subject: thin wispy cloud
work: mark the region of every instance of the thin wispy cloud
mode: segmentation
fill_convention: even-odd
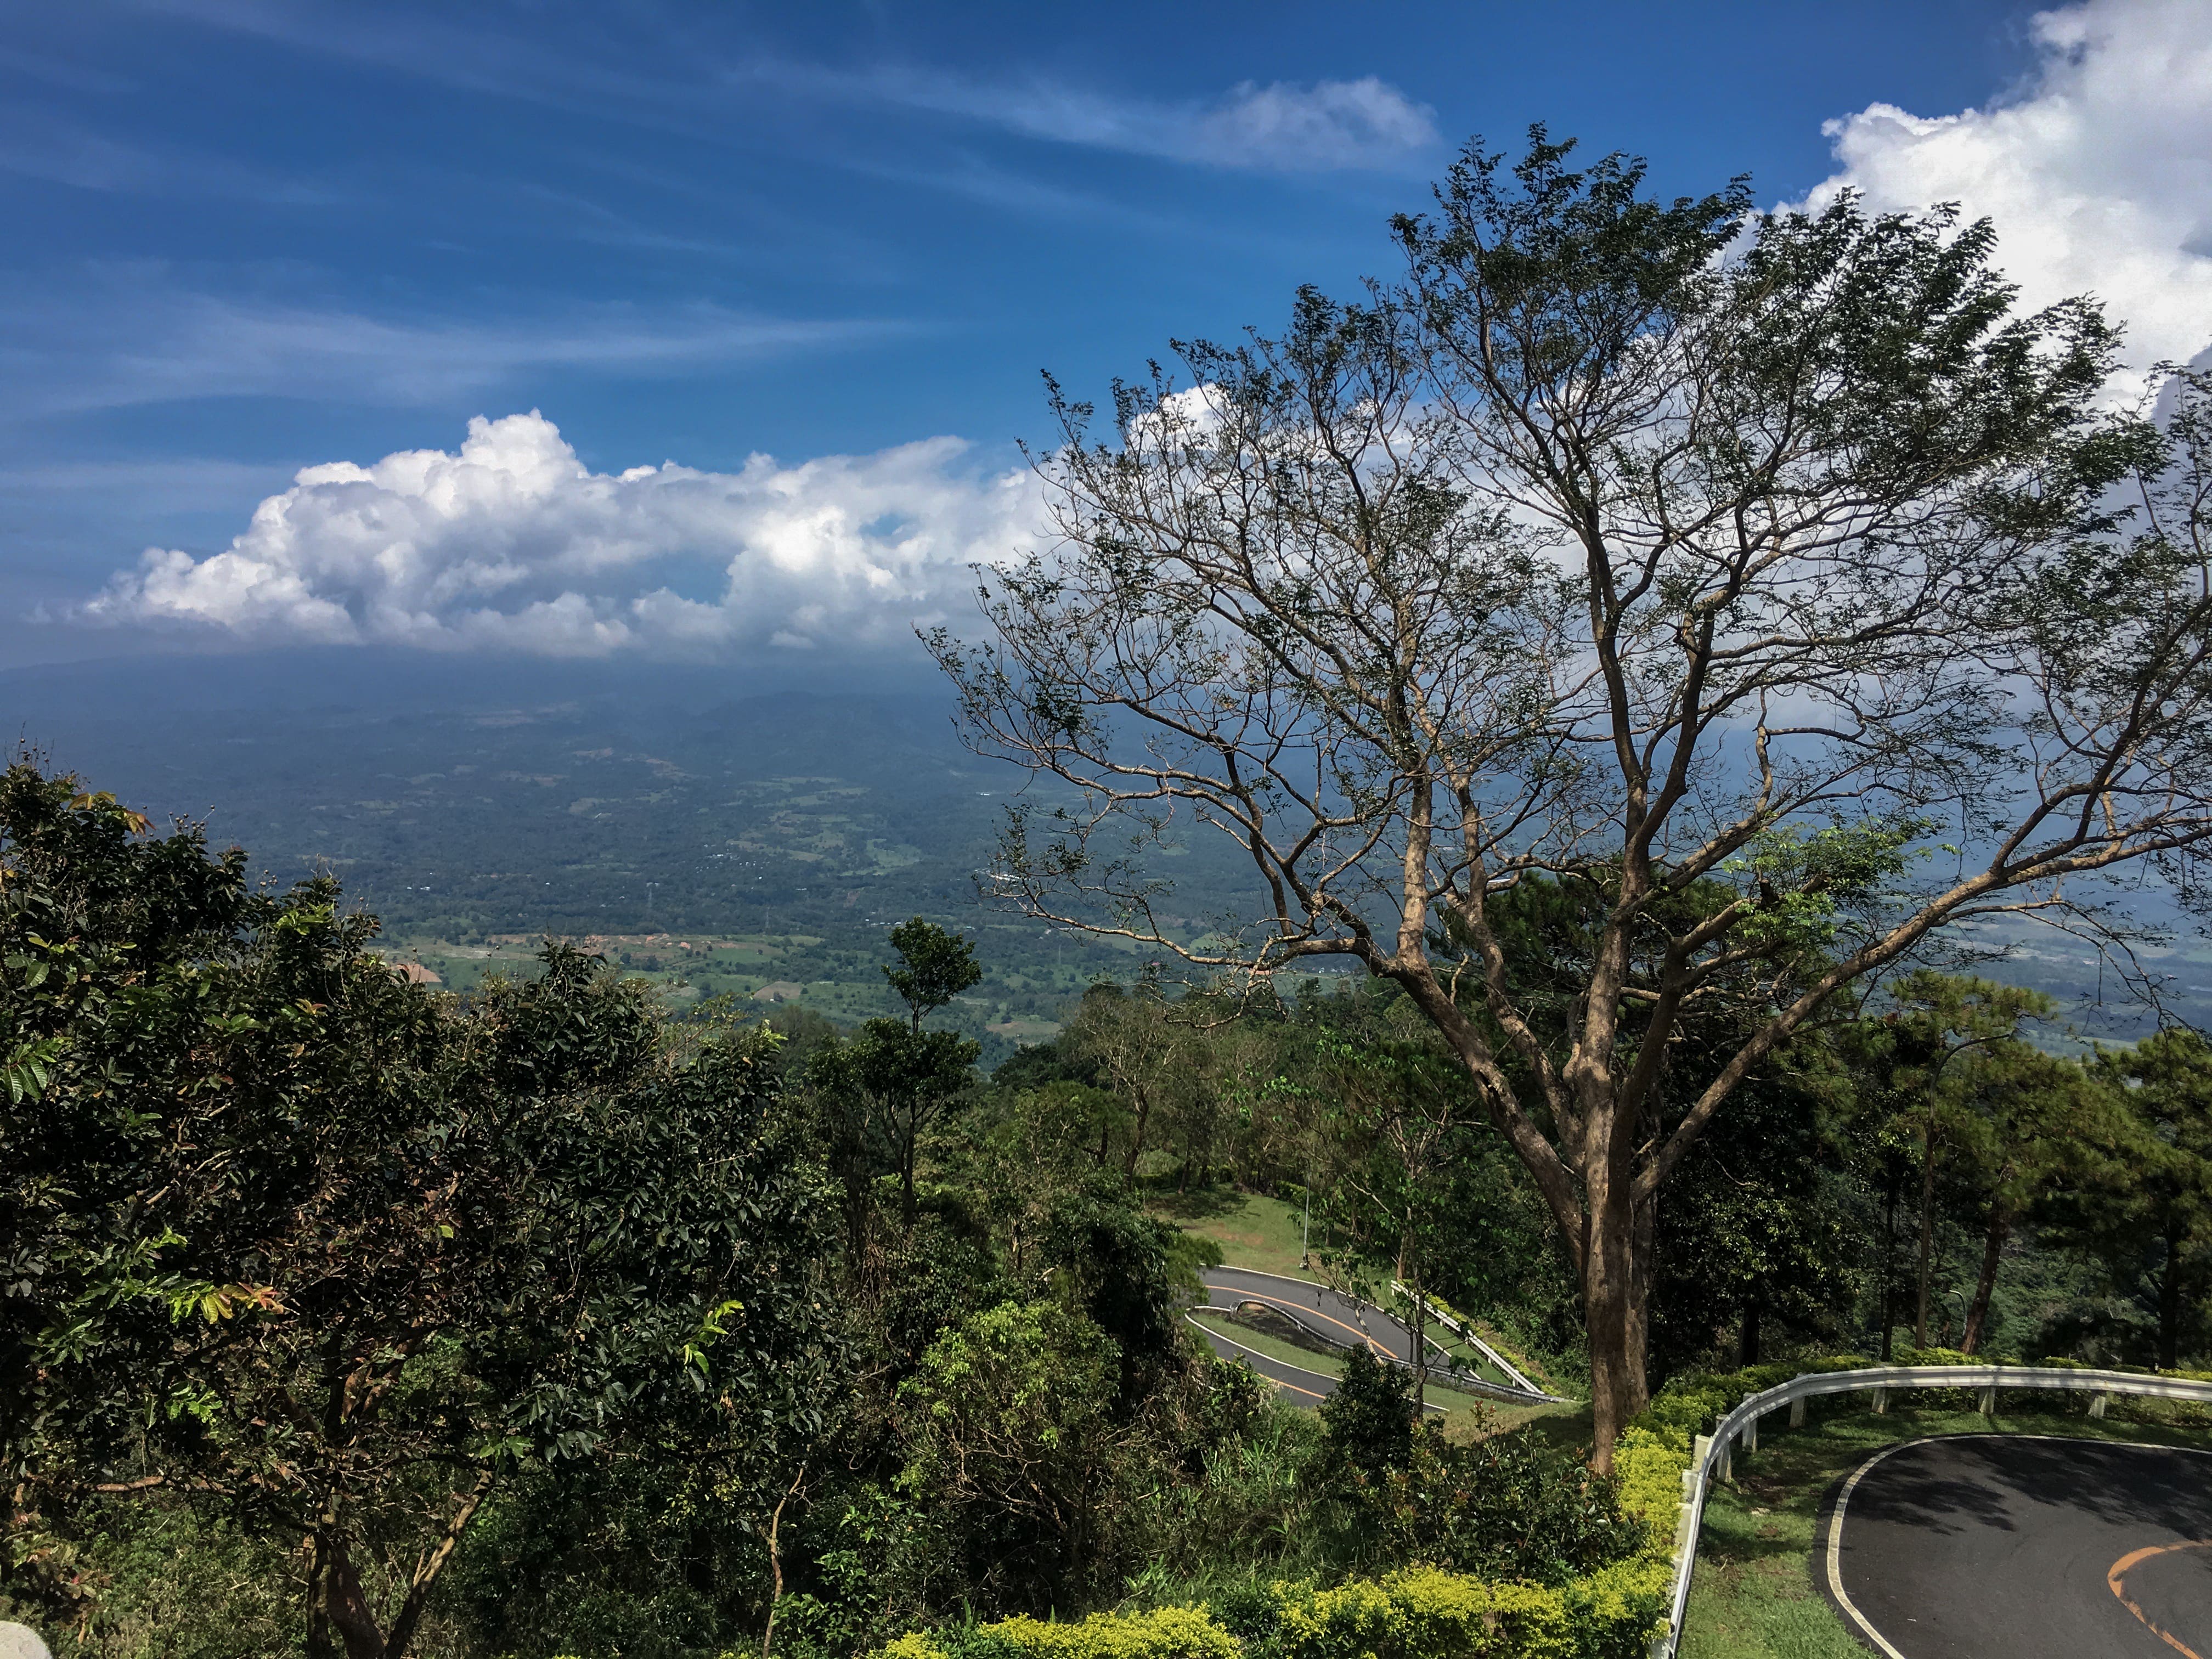
[[[431,17],[394,18],[361,9],[263,3],[261,0],[163,0],[161,10],[202,23],[455,86],[698,135],[722,130],[728,119],[730,90],[905,109],[963,118],[1025,137],[1207,166],[1287,172],[1395,168],[1431,151],[1441,142],[1433,109],[1375,75],[1306,82],[1243,81],[1210,98],[1170,100],[1118,94],[1039,78],[963,76],[925,64],[894,63],[851,69],[763,56],[728,55],[694,41],[677,58],[656,59],[649,73],[626,68],[619,50],[597,55],[552,51],[543,40]]]
[[[1243,82],[1214,99],[1177,101],[1121,97],[1046,81],[993,82],[902,65],[848,72],[787,64],[757,64],[732,72],[732,81],[804,88],[819,95],[879,102],[970,120],[1034,139],[1211,166],[1289,172],[1395,168],[1432,150],[1441,142],[1433,111],[1376,76],[1307,83]]]
[[[148,146],[93,131],[47,108],[19,102],[0,109],[0,171],[93,191],[162,198],[215,197],[289,206],[326,206],[342,202],[346,192],[301,177],[295,173],[194,152],[175,145]]]
[[[885,319],[814,319],[753,316],[702,302],[653,308],[625,304],[569,305],[498,320],[381,314],[339,305],[216,295],[172,286],[159,270],[139,270],[94,278],[64,294],[53,289],[0,299],[0,322],[9,339],[0,349],[0,378],[13,415],[22,416],[234,397],[323,398],[381,406],[428,405],[495,391],[538,370],[575,370],[629,377],[683,377],[724,370],[734,362],[793,351],[836,347],[907,331],[909,325]]]

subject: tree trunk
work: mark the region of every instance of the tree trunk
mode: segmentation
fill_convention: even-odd
[[[323,1535],[318,1533],[308,1537],[304,1548],[309,1560],[307,1586],[307,1628],[305,1647],[307,1659],[337,1659],[337,1654],[325,1605],[328,1556]]]
[[[773,1577],[772,1594],[764,1629],[761,1651],[763,1659],[768,1659],[770,1652],[776,1615],[784,1590],[784,1577],[781,1565],[780,1530],[781,1516],[790,1498],[796,1494],[804,1480],[807,1465],[802,1463],[789,1489],[778,1499],[765,1536]]]
[[[346,1659],[389,1659],[383,1635],[363,1595],[356,1572],[343,1542],[332,1537],[325,1541],[325,1601],[330,1621],[342,1638]]]
[[[1123,1162],[1123,1173],[1133,1178],[1145,1145],[1150,1110],[1148,1094],[1140,1091],[1135,1097],[1135,1111],[1130,1144]]]
[[[1974,1295],[1968,1311],[1960,1347],[1964,1353],[1972,1355],[1978,1352],[2000,1265],[2002,1253],[2008,1234],[2011,1218],[2003,1205],[1993,1200],[1985,1236],[1984,1258]]]
[[[1923,1350],[1928,1345],[1928,1310],[1932,1267],[1933,1203],[1934,1174],[1933,1165],[1934,1110],[1932,1103],[1923,1134],[1921,1184],[1914,1346]]]
[[[494,1484],[494,1472],[489,1468],[482,1469],[472,1489],[464,1497],[437,1544],[422,1556],[410,1578],[406,1596],[383,1644],[384,1659],[400,1659],[412,1644],[433,1584],[454,1554],[459,1538],[470,1524]]]
[[[1650,1393],[1649,1362],[1650,1312],[1657,1267],[1656,1218],[1658,1194],[1655,1192],[1634,1209],[1631,1237],[1631,1297],[1628,1309],[1625,1360],[1637,1382],[1638,1412],[1648,1405]]]
[[[1585,1315],[1593,1388],[1594,1467],[1602,1473],[1611,1472],[1614,1443],[1620,1432],[1648,1403],[1643,1362],[1642,1322],[1635,1311],[1637,1279],[1632,1224],[1626,1183],[1611,1192],[1602,1175],[1592,1185],[1583,1268]]]
[[[1884,1363],[1890,1362],[1893,1353],[1893,1334],[1895,1323],[1896,1255],[1896,1215],[1903,1175],[1895,1157],[1888,1158],[1883,1241],[1881,1310],[1882,1322],[1878,1355]]]
[[[917,1214],[915,1175],[918,1130],[913,1130],[904,1137],[901,1168],[902,1224],[907,1232],[912,1232]]]
[[[2181,1234],[2178,1229],[2169,1229],[2166,1240],[2166,1254],[2160,1285],[2158,1349],[2158,1367],[2165,1370],[2177,1370],[2182,1297]]]
[[[1741,1310],[1738,1346],[1738,1369],[1747,1368],[1759,1363],[1760,1355],[1760,1322],[1761,1304],[1759,1285],[1754,1281],[1747,1291]]]
[[[1425,1285],[1424,1278],[1417,1272],[1408,1279],[1404,1271],[1405,1253],[1401,1245],[1400,1277],[1409,1284],[1413,1291],[1413,1343],[1415,1424],[1420,1424],[1425,1414],[1427,1367],[1425,1351]]]

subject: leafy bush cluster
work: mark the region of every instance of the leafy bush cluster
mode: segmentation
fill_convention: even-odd
[[[1597,1503],[1607,1539],[1626,1552],[1606,1560],[1595,1550],[1584,1571],[1548,1576],[1453,1571],[1421,1554],[1413,1564],[1326,1585],[1316,1580],[1252,1577],[1222,1590],[1203,1607],[1170,1606],[1137,1613],[1102,1613],[1059,1625],[1025,1618],[902,1635],[872,1659],[1433,1659],[1441,1653],[1489,1659],[1632,1659],[1647,1647],[1671,1592],[1673,1528],[1686,1457],[1646,1429],[1632,1428],[1622,1438],[1613,1478]],[[1339,1411],[1329,1427],[1341,1437],[1325,1468],[1351,1443],[1352,1425],[1371,1431],[1385,1419],[1371,1400],[1353,1412]],[[1417,1461],[1434,1434],[1415,1428],[1406,1436],[1406,1455]],[[1514,1551],[1493,1534],[1488,1549],[1494,1559],[1512,1560]]]

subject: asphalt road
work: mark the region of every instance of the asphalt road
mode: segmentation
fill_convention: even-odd
[[[1208,1296],[1204,1306],[1232,1310],[1245,1302],[1259,1302],[1291,1318],[1318,1336],[1345,1347],[1364,1342],[1377,1356],[1411,1364],[1413,1348],[1411,1333],[1379,1307],[1309,1282],[1247,1269],[1225,1267],[1203,1269],[1200,1275]],[[1325,1354],[1314,1354],[1310,1370],[1261,1353],[1207,1327],[1200,1326],[1216,1352],[1231,1359],[1243,1359],[1275,1383],[1292,1404],[1310,1407],[1334,1390],[1339,1363]],[[1431,1341],[1432,1356],[1443,1352]]]
[[[1814,1568],[1850,1627],[1891,1659],[2212,1659],[2212,1454],[2111,1443],[2013,1435],[1974,1435],[1907,1443],[1871,1457],[1839,1486]]]

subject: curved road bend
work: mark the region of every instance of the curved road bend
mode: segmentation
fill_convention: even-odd
[[[1893,1446],[1863,1462],[1838,1486],[1814,1564],[1815,1576],[1856,1635],[1895,1659],[2212,1659],[2212,1453],[2115,1443],[1996,1434],[1948,1437]]]
[[[1413,1349],[1412,1335],[1395,1317],[1376,1305],[1342,1295],[1327,1286],[1250,1269],[1224,1267],[1200,1270],[1207,1299],[1201,1306],[1231,1311],[1243,1303],[1256,1302],[1278,1310],[1317,1336],[1346,1348],[1364,1342],[1379,1357],[1411,1365]],[[1336,1389],[1334,1366],[1328,1372],[1307,1369],[1265,1355],[1203,1325],[1197,1326],[1217,1352],[1227,1358],[1244,1360],[1278,1387],[1291,1404],[1310,1407]],[[1440,1358],[1445,1352],[1431,1340],[1427,1346]],[[1326,1356],[1315,1355],[1316,1365],[1330,1365]]]
[[[1378,1307],[1317,1284],[1245,1268],[1224,1267],[1201,1269],[1200,1278],[1207,1291],[1207,1306],[1232,1310],[1243,1302],[1257,1302],[1277,1310],[1326,1340],[1346,1348],[1364,1342],[1377,1356],[1411,1364],[1413,1351],[1411,1334],[1393,1316]],[[1440,1358],[1444,1352],[1432,1340],[1428,1346]]]

